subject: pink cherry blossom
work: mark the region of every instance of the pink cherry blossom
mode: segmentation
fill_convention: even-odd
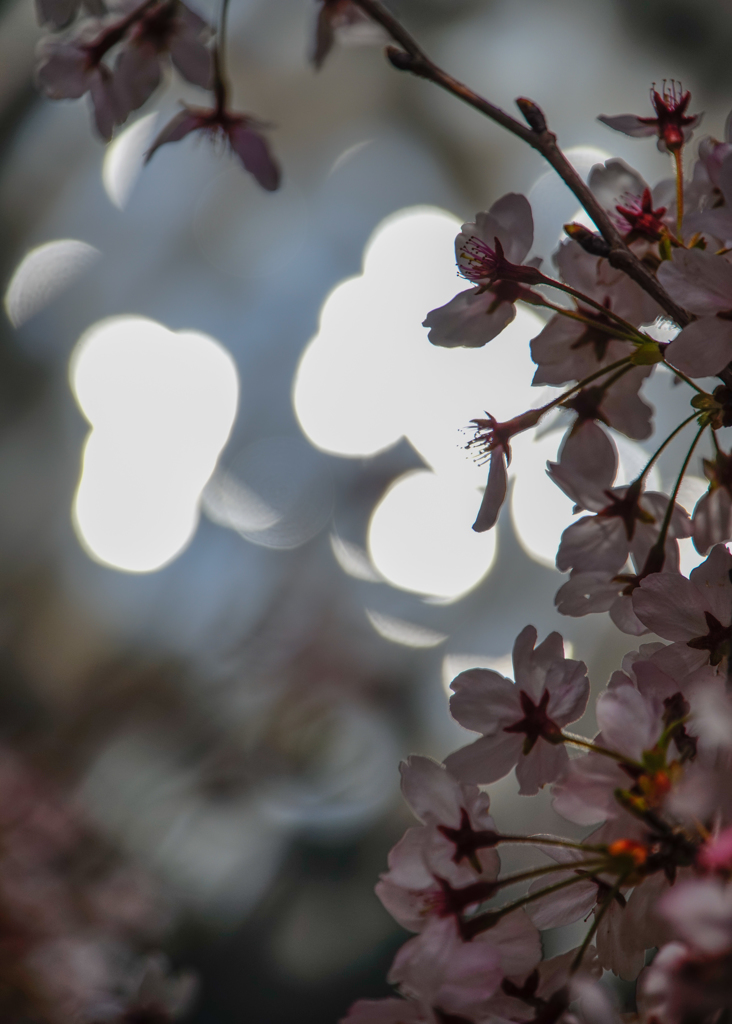
[[[481,347],[498,335],[515,318],[515,301],[527,292],[526,284],[536,283],[540,276],[535,267],[522,265],[533,243],[533,218],[528,200],[522,195],[510,193],[495,202],[488,212],[477,214],[475,223],[465,223],[455,242],[457,262],[461,273],[476,284],[476,288],[460,293],[446,305],[431,311],[422,324],[428,328],[430,343],[443,347]]]
[[[479,847],[480,833],[495,832],[495,824],[489,813],[490,797],[476,786],[458,782],[443,765],[428,758],[413,755],[400,765],[402,792],[406,801],[423,824],[423,828],[413,830],[421,840],[421,859],[430,872],[448,881],[454,886],[467,885],[479,878],[497,878],[500,863],[496,850],[487,846]]]
[[[558,633],[552,633],[536,648],[537,631],[528,625],[516,639],[513,654],[515,683],[493,671],[476,668],[462,673],[450,684],[454,694],[450,702],[451,715],[465,728],[482,733],[482,738],[450,755],[445,762],[449,770],[458,778],[467,782],[484,783],[503,778],[515,765],[521,793],[531,794],[558,776],[568,761],[561,737],[561,728],[580,717],[584,711],[589,693],[585,664],[564,658],[563,641]]]
[[[636,116],[631,114],[612,116],[600,115],[599,120],[610,127],[632,137],[645,137],[658,136],[658,147],[661,152],[677,152],[689,139],[694,129],[700,122],[703,115],[688,115],[687,111],[691,96],[690,91],[682,92],[680,85],[672,81],[668,86],[665,82],[661,94],[654,87],[651,92],[651,100],[656,114],[656,118]]]
[[[467,943],[462,940],[456,923],[449,919],[434,919],[419,936],[407,942],[397,954],[388,977],[391,984],[397,984],[404,995],[449,1013],[462,1014],[478,1011],[499,986],[503,976],[499,952],[493,942],[479,939]],[[541,952],[537,949],[537,961]]]
[[[272,191],[279,187],[280,171],[271,154],[262,132],[263,125],[253,117],[231,113],[224,108],[205,109],[185,106],[162,130],[147,153],[146,160],[150,159],[163,144],[179,141],[192,132],[200,132],[214,139],[221,139],[239,158],[246,170],[250,172],[264,189]]]
[[[485,419],[481,418],[473,420],[476,432],[466,447],[475,453],[477,461],[481,464],[488,458],[490,459],[489,473],[485,492],[473,528],[477,532],[484,532],[494,527],[507,492],[507,468],[511,460],[510,441],[514,436],[536,425],[541,417],[541,410],[531,410],[511,420],[499,424],[488,412]]]
[[[639,619],[649,628],[665,639],[673,642],[666,657],[679,658],[688,672],[709,663],[716,665],[728,658],[732,633],[732,556],[724,545],[718,545],[713,548],[706,561],[692,571],[688,579],[676,573],[655,573],[645,578],[633,594],[633,608]]]
[[[614,337],[617,326],[614,320],[591,306],[579,303],[577,309],[588,324],[557,314],[531,343],[531,358],[539,365],[532,383],[558,385],[581,379],[631,354],[634,350],[633,343]],[[563,281],[636,326],[653,322],[660,311],[655,302],[622,272],[611,267],[607,260],[590,255],[576,241],[570,240],[561,245],[554,259]]]
[[[621,159],[613,158],[593,168],[588,179],[588,185],[612,217],[628,245],[641,244],[636,251],[641,252],[647,250],[649,243],[657,242],[674,226],[672,213],[663,203],[667,189],[665,181],[653,191],[641,176]]]

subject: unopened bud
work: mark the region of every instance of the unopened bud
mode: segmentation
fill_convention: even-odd
[[[532,100],[525,97],[519,97],[515,101],[525,119],[531,128],[538,133],[547,131],[547,123],[543,112],[539,106]]]
[[[388,46],[386,49],[386,56],[392,66],[399,70],[407,71],[412,69],[413,60],[411,56],[403,50],[394,46]]]
[[[578,243],[585,251],[594,256],[603,257],[607,258],[610,254],[610,247],[606,241],[598,234],[592,232],[582,225],[574,222],[564,225],[564,229],[568,236]]]

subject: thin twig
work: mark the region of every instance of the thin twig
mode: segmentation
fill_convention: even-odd
[[[679,326],[686,326],[693,318],[672,299],[651,272],[626,245],[609,215],[558,146],[555,135],[547,129],[538,130],[525,125],[448,74],[433,62],[401,24],[378,0],[352,0],[355,4],[384,28],[401,49],[387,48],[387,55],[393,66],[431,81],[451,93],[527,143],[544,157],[574,194],[594,222],[610,249],[607,259],[612,266],[623,271],[643,288]]]

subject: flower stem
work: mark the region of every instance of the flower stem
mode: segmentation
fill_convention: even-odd
[[[587,852],[595,852],[604,853],[607,849],[605,845],[589,845],[582,842],[578,843],[567,840],[563,840],[552,837],[547,837],[539,835],[533,836],[501,835],[498,841],[510,843],[528,843],[534,845],[544,845],[562,847],[580,850]]]
[[[678,476],[664,516],[658,538],[650,549],[641,573],[641,578],[662,570],[665,559],[665,543],[679,490],[693,453],[702,434],[707,428],[706,423],[698,431],[687,453]]]
[[[449,92],[525,142],[542,155],[574,194],[592,219],[610,248],[608,259],[611,265],[623,271],[652,296],[672,319],[681,326],[686,326],[693,318],[671,298],[651,271],[628,247],[609,215],[559,147],[554,134],[546,128],[541,130],[525,125],[448,74],[431,61],[415,40],[379,0],[353,0],[366,14],[382,26],[401,49],[387,48],[387,56],[394,67],[430,81]]]
[[[542,283],[570,295],[582,303],[593,307],[604,315],[613,320],[621,327],[630,340],[635,340],[643,343],[649,340],[635,329],[633,325],[602,304],[576,289],[558,280],[541,275],[544,279]]]
[[[229,0],[222,0],[217,37],[213,48],[214,82],[213,89],[216,102],[216,109],[219,114],[225,110],[227,103],[227,85],[225,69],[225,54]]]
[[[461,929],[463,936],[467,941],[496,925],[507,914],[529,903],[580,882],[587,881],[583,875],[572,875],[571,877],[544,888],[528,894],[501,908],[478,915],[461,923]]]
[[[595,858],[579,861],[553,864],[529,870],[497,880],[496,889],[505,887],[559,871],[581,869],[603,869],[607,863],[605,858],[600,859],[596,857]]]
[[[654,463],[670,442],[680,433],[683,428],[699,415],[695,412],[680,423],[666,438],[656,450],[650,458],[641,472],[635,480],[634,483],[642,482],[652,467]]]
[[[700,394],[707,395],[708,393],[704,389],[700,388],[697,384],[681,371],[677,369],[666,361],[664,357],[664,365],[681,380],[682,380]]]
[[[561,735],[565,743],[569,743],[576,746],[582,747],[588,750],[611,758],[620,763],[631,766],[635,769],[643,769],[641,763],[608,748],[603,747],[574,734],[567,733],[563,731]]]
[[[545,300],[544,306],[551,309],[556,313],[585,324],[590,327],[620,340],[626,340],[638,344],[646,343],[648,339],[639,332],[630,333],[625,329],[616,328],[593,320],[577,311],[560,306]]]

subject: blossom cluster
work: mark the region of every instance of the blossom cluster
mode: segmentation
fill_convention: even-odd
[[[512,439],[561,406],[571,421],[548,476],[574,503],[577,520],[563,532],[556,560],[559,571],[570,574],[555,596],[558,610],[569,617],[608,611],[617,628],[634,637],[656,635],[628,653],[594,703],[599,732],[592,740],[567,730],[586,711],[590,687],[585,664],[565,657],[562,637],[554,632],[540,643],[532,625],[521,630],[513,649],[513,680],[479,667],[452,680],[451,715],[478,737],[439,763],[413,755],[401,766],[403,795],[419,821],[393,849],[375,892],[399,924],[417,934],[398,952],[389,976],[399,998],[355,1003],[344,1024],[494,1024],[518,1022],[610,1024],[621,1020],[609,987],[598,982],[604,970],[636,984],[636,1011],[621,1018],[653,1024],[711,1024],[732,1007],[732,705],[729,668],[732,639],[732,462],[720,432],[732,424],[732,215],[732,140],[702,139],[689,181],[680,155],[701,117],[688,113],[690,96],[674,84],[651,94],[656,117],[602,117],[610,127],[634,136],[653,136],[674,161],[675,177],[652,188],[619,158],[594,167],[587,184],[625,246],[656,284],[650,290],[618,264],[606,239],[578,224],[567,225],[550,274],[528,257],[533,243],[532,209],[524,195],[506,195],[463,227],[455,242],[458,271],[475,285],[425,317],[432,345],[482,347],[502,332],[522,301],[547,312],[546,325],[531,342],[535,384],[562,389],[558,397],[502,423],[486,412],[467,447],[491,465],[474,530],[491,529],[505,500]],[[641,388],[661,364],[689,391],[689,413],[659,446],[633,481],[617,486],[618,456],[613,433],[641,441],[653,435],[653,413]],[[590,831],[581,842],[562,836],[505,834],[490,816],[490,785],[513,771],[523,797],[551,785],[553,807],[566,821]],[[659,456],[689,426],[689,446],[671,494],[650,490],[646,482]],[[702,463],[710,487],[692,510],[678,503],[680,485],[705,434],[714,454]],[[585,921],[582,944],[559,956],[543,960],[541,931]],[[500,850],[518,844],[533,850],[535,867],[502,875]],[[689,537],[704,560],[686,578],[679,569],[679,541]],[[674,332],[659,295],[680,309]],[[520,895],[502,900],[502,890],[520,885]],[[666,335],[652,327],[663,316]]]
[[[0,1019],[9,1022],[41,1021],[50,1024],[166,1024],[187,1007],[196,985],[191,975],[170,976],[164,956],[152,952],[168,923],[168,915],[149,878],[119,856],[60,794],[18,754],[3,746],[0,751]]]

